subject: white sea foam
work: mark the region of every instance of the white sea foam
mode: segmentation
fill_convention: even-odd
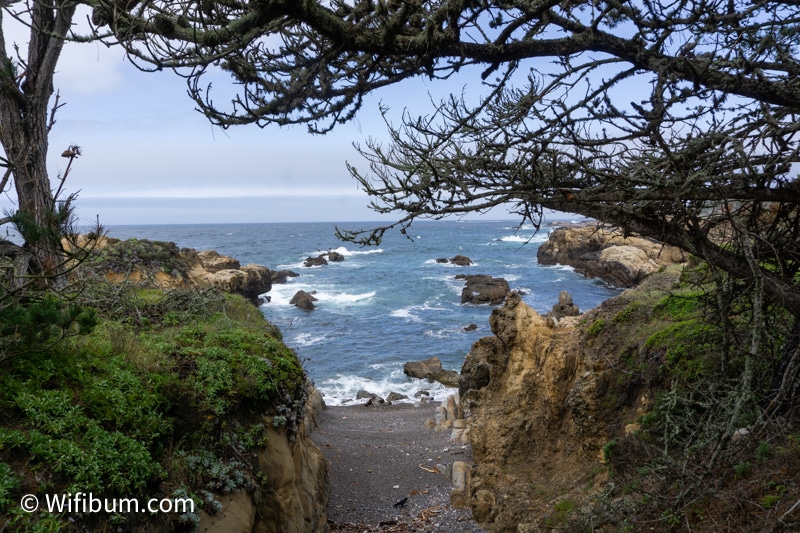
[[[391,317],[400,318],[415,322],[421,322],[422,320],[421,318],[415,315],[412,311],[415,307],[406,307],[408,308],[403,308],[392,311],[389,314]]]
[[[405,319],[412,322],[421,322],[424,320],[418,316],[419,313],[427,311],[438,311],[436,312],[448,311],[448,308],[435,306],[428,302],[426,304],[410,306],[392,311],[388,314],[392,317]]]
[[[395,363],[392,372],[382,372],[382,377],[375,379],[365,376],[340,374],[332,378],[321,380],[315,383],[316,388],[322,393],[325,403],[330,406],[351,405],[365,402],[366,400],[356,400],[357,391],[363,390],[375,394],[385,399],[388,394],[392,392],[409,396],[404,400],[399,400],[400,403],[413,403],[419,400],[413,395],[421,390],[429,391],[432,401],[443,401],[448,395],[453,394],[454,389],[445,387],[438,383],[429,383],[424,380],[414,379],[404,376],[401,363]]]
[[[300,333],[288,340],[288,344],[290,344],[299,347],[311,346],[322,343],[326,340],[327,336],[323,335],[318,336],[314,336],[308,333]]]
[[[322,250],[318,250],[314,251],[304,254],[305,257],[316,257],[322,254],[330,252],[336,252],[344,256],[371,255],[369,254],[383,253],[383,249],[357,250],[350,250],[343,246],[338,247],[330,249],[324,251]]]
[[[367,303],[376,295],[376,291],[366,292],[368,293],[352,294],[335,291],[318,290],[314,295],[318,301],[329,303],[333,305],[344,305],[363,304]]]
[[[504,236],[498,239],[499,240],[505,242],[532,243],[539,243],[547,241],[549,235],[545,233],[538,233],[536,234],[527,235],[517,234]]]
[[[544,268],[548,268],[554,270],[570,271],[570,272],[574,271],[574,267],[567,265],[558,264],[556,265],[549,265],[544,267]]]
[[[332,250],[339,253],[344,256],[369,255],[379,253],[383,253],[383,249],[380,248],[376,249],[364,250],[348,250],[345,246],[341,246]]]

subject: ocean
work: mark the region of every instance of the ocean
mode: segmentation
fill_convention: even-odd
[[[295,223],[109,226],[109,237],[173,241],[179,246],[201,250],[212,249],[239,260],[241,264],[258,263],[274,270],[291,269],[300,275],[284,284],[273,285],[269,302],[260,307],[267,319],[281,330],[285,343],[295,350],[328,405],[344,405],[354,402],[359,389],[385,397],[390,391],[406,395],[414,402],[414,393],[425,388],[435,399],[443,399],[453,390],[403,375],[403,363],[438,356],[446,369],[459,371],[472,344],[481,337],[492,335],[488,321],[492,306],[461,304],[463,281],[454,279],[457,274],[485,274],[506,279],[512,289],[523,292],[523,301],[542,314],[551,309],[563,289],[571,293],[575,302],[584,312],[620,292],[598,280],[588,280],[565,266],[541,266],[536,261],[537,246],[548,238],[547,227],[536,233],[531,226],[518,227],[511,221],[428,221],[415,223],[406,235],[390,230],[379,247],[362,247],[336,240],[333,223]],[[289,300],[299,290],[316,291],[316,309],[307,312],[289,304]],[[345,260],[311,268],[302,266],[305,259],[330,250],[341,253]],[[457,254],[466,255],[474,264],[466,267],[437,263],[436,258],[450,258]],[[372,228],[376,223],[340,223],[342,229]],[[470,323],[478,326],[475,331],[464,331]]]

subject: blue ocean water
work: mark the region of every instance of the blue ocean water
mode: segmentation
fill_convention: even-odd
[[[336,240],[333,224],[319,223],[117,226],[109,228],[109,236],[167,241],[199,250],[212,249],[238,259],[242,264],[259,263],[273,270],[290,269],[301,275],[284,284],[274,285],[270,293],[271,301],[260,307],[267,318],[282,331],[285,343],[296,351],[329,406],[350,403],[361,388],[384,396],[392,391],[411,396],[422,387],[439,399],[449,393],[443,386],[409,378],[402,373],[403,363],[438,356],[446,369],[459,370],[473,342],[491,334],[488,322],[491,306],[461,305],[462,281],[454,279],[457,274],[485,274],[506,279],[512,288],[524,292],[523,301],[543,314],[557,302],[560,291],[566,289],[583,311],[620,292],[597,280],[587,280],[567,266],[540,266],[535,258],[539,244],[547,239],[547,228],[535,234],[532,227],[518,227],[511,221],[431,221],[416,223],[405,236],[396,231],[387,234],[381,246],[362,248]],[[334,249],[345,256],[345,260],[318,267],[304,268],[304,259]],[[292,296],[299,290],[316,291],[316,310],[304,311],[288,304]],[[475,263],[467,268],[435,262],[437,258],[448,258],[458,254],[466,255]],[[344,229],[370,228],[374,223],[342,223]],[[479,326],[476,331],[463,331],[470,323]]]

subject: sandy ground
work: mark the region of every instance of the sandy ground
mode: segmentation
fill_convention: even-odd
[[[443,474],[436,471],[436,465],[451,465],[455,461],[472,461],[469,447],[448,441],[449,432],[437,432],[424,426],[425,419],[433,418],[437,403],[418,407],[402,404],[390,406],[368,407],[361,405],[342,407],[327,407],[323,412],[321,423],[312,436],[329,462],[331,489],[328,517],[332,532],[395,531],[436,531],[450,533],[484,532],[472,519],[471,511],[450,508],[451,481]]]

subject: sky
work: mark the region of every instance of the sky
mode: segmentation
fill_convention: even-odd
[[[428,91],[444,96],[451,90],[460,91],[464,84],[447,86],[419,78],[372,94],[355,120],[323,136],[308,134],[304,126],[276,127],[238,126],[223,130],[210,124],[187,95],[185,80],[170,72],[144,73],[133,67],[119,48],[108,48],[98,43],[66,43],[54,80],[61,102],[50,137],[49,173],[53,182],[65,169],[67,160],[59,155],[70,145],[80,145],[83,155],[73,163],[67,183],[67,191],[79,191],[77,209],[80,224],[91,224],[98,218],[103,225],[192,223],[228,223],[386,220],[367,207],[369,200],[346,169],[346,162],[365,169],[366,164],[353,147],[353,142],[365,142],[369,137],[385,138],[385,128],[378,109],[380,102],[390,106],[397,117],[405,107],[414,114],[430,111]],[[3,24],[7,42],[27,43],[27,33],[23,28],[11,27],[7,16]],[[503,209],[490,212],[491,218],[511,218]],[[0,201],[0,208],[8,209],[12,196],[6,193]]]

